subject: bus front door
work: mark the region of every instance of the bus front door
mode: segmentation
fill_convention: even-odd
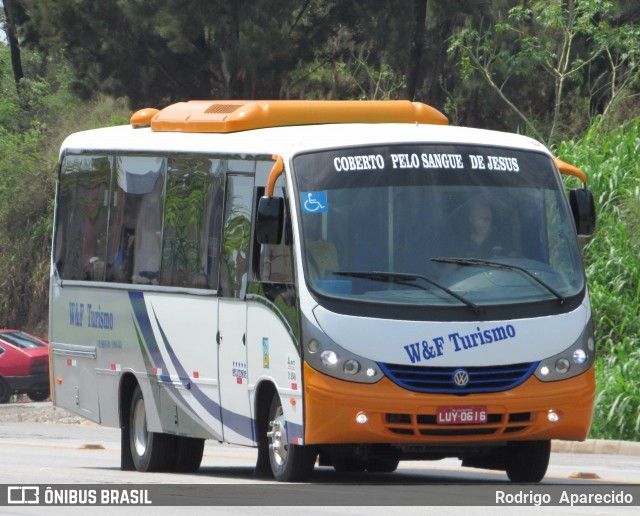
[[[246,289],[251,228],[251,213],[253,201],[253,176],[234,174],[229,174],[227,178],[223,235],[221,289],[222,294],[219,300],[218,323],[219,330],[217,335],[218,349],[219,384],[224,438],[227,442],[250,445],[255,443],[248,388],[248,370],[246,340],[247,307],[244,299]]]

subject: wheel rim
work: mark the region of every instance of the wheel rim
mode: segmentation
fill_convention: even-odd
[[[286,462],[288,455],[288,444],[285,426],[285,420],[282,407],[279,404],[273,416],[273,420],[269,421],[270,430],[267,435],[269,440],[269,447],[272,460],[278,467],[282,467]]]
[[[132,426],[133,444],[137,455],[142,456],[145,454],[148,443],[148,434],[146,422],[145,409],[143,400],[138,400],[135,406],[132,421]]]

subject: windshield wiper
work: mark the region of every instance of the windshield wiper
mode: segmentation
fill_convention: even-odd
[[[428,277],[420,275],[408,273],[385,272],[379,271],[338,271],[332,273],[336,275],[347,276],[368,279],[375,281],[379,281],[410,286],[427,290],[425,287],[412,283],[418,280],[421,280],[440,289],[452,297],[456,299],[470,308],[476,313],[480,312],[479,306],[457,293],[447,287]]]
[[[476,265],[520,271],[539,284],[552,294],[559,300],[561,305],[565,303],[566,298],[553,287],[525,268],[516,265],[488,260],[469,258],[432,258],[431,261],[442,263],[449,263],[464,266],[471,266]]]

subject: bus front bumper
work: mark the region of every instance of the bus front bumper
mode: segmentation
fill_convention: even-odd
[[[591,424],[595,389],[594,367],[582,375],[563,381],[542,382],[533,376],[521,385],[508,391],[464,396],[416,393],[399,387],[386,378],[375,384],[364,384],[342,381],[320,373],[304,363],[305,392],[305,444],[374,443],[451,443],[502,442],[516,440],[585,440]],[[488,422],[480,424],[437,424],[436,417],[438,407],[487,407]]]

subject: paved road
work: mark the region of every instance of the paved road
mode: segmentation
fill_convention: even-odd
[[[81,480],[100,482],[117,482],[119,477],[125,482],[155,482],[162,481],[153,475],[148,480],[142,474],[119,471],[119,430],[97,425],[52,406],[50,402],[0,405],[0,468],[15,453],[16,464],[11,469],[11,476],[23,482],[33,482],[41,478],[44,482],[62,481],[73,482],[75,465],[84,467]],[[588,441],[583,443],[554,442],[551,460],[545,483],[586,481],[640,484],[640,443],[629,443],[613,441]],[[251,476],[256,454],[254,449],[219,444],[207,440],[202,467],[197,475],[176,476],[191,483],[225,483],[226,479],[233,483],[243,482],[252,483],[258,481]],[[402,481],[475,481],[506,482],[506,474],[460,467],[460,461],[451,458],[439,461],[402,462],[397,473],[390,475],[372,475],[377,480],[383,478],[392,482],[402,475]],[[372,478],[371,474],[338,475],[330,468],[317,468],[312,482],[354,481],[365,482]],[[0,474],[0,483],[6,482],[6,467]],[[59,479],[55,479],[57,467],[64,470]],[[68,460],[59,462],[60,455],[69,455]],[[175,474],[170,481],[176,481]],[[30,461],[22,460],[28,456]]]
[[[285,491],[287,486],[252,476],[256,453],[253,449],[207,442],[201,468],[197,474],[188,474],[123,472],[119,468],[119,430],[99,426],[73,418],[61,411],[51,416],[51,405],[29,404],[26,406],[0,406],[0,484],[24,485],[87,484],[106,486],[116,484],[142,484],[150,486],[183,484],[197,490],[197,485],[208,484],[207,494],[223,497],[227,505],[263,505],[268,497],[271,504],[279,502],[271,497],[281,495],[283,505],[295,501],[295,497],[308,495],[314,504],[325,499],[327,507],[314,508],[313,514],[340,514],[339,507],[332,507],[336,503],[348,505],[352,501],[366,505],[416,503],[423,506],[439,498],[446,503],[473,503],[478,490],[510,489],[506,474],[460,467],[459,460],[404,462],[394,474],[338,474],[331,468],[317,466],[310,483],[298,486],[292,491]],[[575,489],[609,488],[607,483],[640,485],[640,454],[635,454],[638,448],[617,443],[588,443],[581,445],[583,453],[554,452],[542,487],[552,489],[567,485]],[[356,507],[344,512],[351,514],[389,514],[375,511],[365,511]],[[237,510],[216,508],[215,514],[238,514]],[[172,508],[171,514],[194,514],[187,509]],[[25,514],[24,510],[10,512],[0,506],[0,514]],[[273,509],[265,508],[260,515],[281,514]],[[544,512],[560,514],[561,508],[547,507]],[[604,513],[601,507],[593,512],[582,507],[580,513]],[[440,513],[453,514],[446,507],[438,509]],[[593,453],[601,450],[615,451],[615,454]],[[38,514],[38,508],[29,508],[28,514]],[[475,507],[473,513],[489,513]],[[616,508],[625,512],[629,507]]]

